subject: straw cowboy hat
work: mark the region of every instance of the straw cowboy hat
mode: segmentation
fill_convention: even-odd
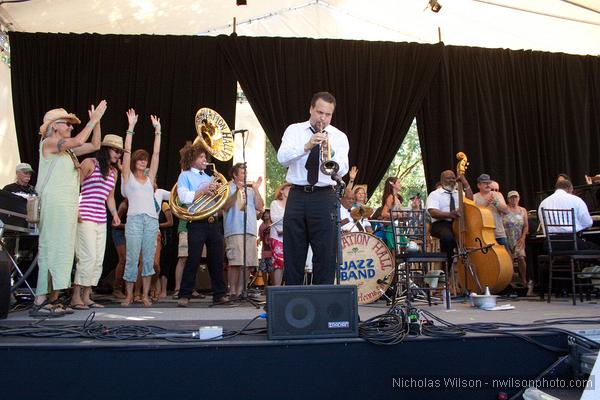
[[[42,136],[46,134],[47,129],[50,124],[58,120],[64,119],[73,124],[80,124],[81,122],[75,114],[69,113],[63,108],[59,108],[57,109],[53,109],[45,113],[43,120],[43,124],[40,127],[39,132]]]
[[[125,150],[123,144],[123,140],[120,136],[112,134],[107,134],[103,139],[101,145],[102,146],[104,146],[112,148],[118,150],[122,152],[128,152],[129,154],[129,151]]]

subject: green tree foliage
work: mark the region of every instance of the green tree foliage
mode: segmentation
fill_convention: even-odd
[[[265,150],[265,159],[266,173],[265,186],[266,190],[265,197],[265,207],[268,208],[274,198],[275,191],[285,180],[287,169],[277,162],[277,151],[266,137]]]
[[[401,193],[404,200],[403,206],[408,206],[408,199],[418,193],[424,201],[427,195],[427,191],[418,133],[415,121],[414,120],[401,146],[383,178],[371,197],[368,202],[369,206],[376,208],[381,205],[381,199],[385,182],[388,177],[395,176],[400,178],[402,185]],[[357,179],[360,182],[360,170]]]

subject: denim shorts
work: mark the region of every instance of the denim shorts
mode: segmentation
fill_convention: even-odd
[[[113,242],[115,247],[118,247],[126,244],[125,236],[125,231],[122,229],[116,229],[112,228],[111,231]]]

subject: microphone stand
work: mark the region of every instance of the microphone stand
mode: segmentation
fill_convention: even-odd
[[[332,175],[332,179],[336,181],[337,184],[335,188],[336,198],[336,215],[335,219],[336,239],[336,257],[335,272],[336,284],[340,286],[340,274],[341,264],[343,261],[343,256],[341,234],[341,214],[340,210],[341,204],[341,199],[343,192],[345,188],[345,184],[341,178],[336,174]]]
[[[246,145],[246,136],[247,130],[239,130],[236,132],[241,133],[242,139],[242,162],[244,170],[244,178],[243,182],[244,198],[243,225],[243,264],[240,268],[243,278],[243,282],[242,291],[239,297],[236,301],[240,303],[246,302],[259,309],[262,303],[253,299],[249,298],[247,287],[248,283],[247,274],[247,235],[248,202],[247,171],[247,167],[245,151]]]

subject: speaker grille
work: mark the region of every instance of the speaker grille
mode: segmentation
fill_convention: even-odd
[[[268,314],[268,339],[305,339],[343,337],[358,337],[358,318],[357,287],[350,285],[339,286],[333,285],[321,285],[317,286],[298,286],[268,287],[267,292]]]

